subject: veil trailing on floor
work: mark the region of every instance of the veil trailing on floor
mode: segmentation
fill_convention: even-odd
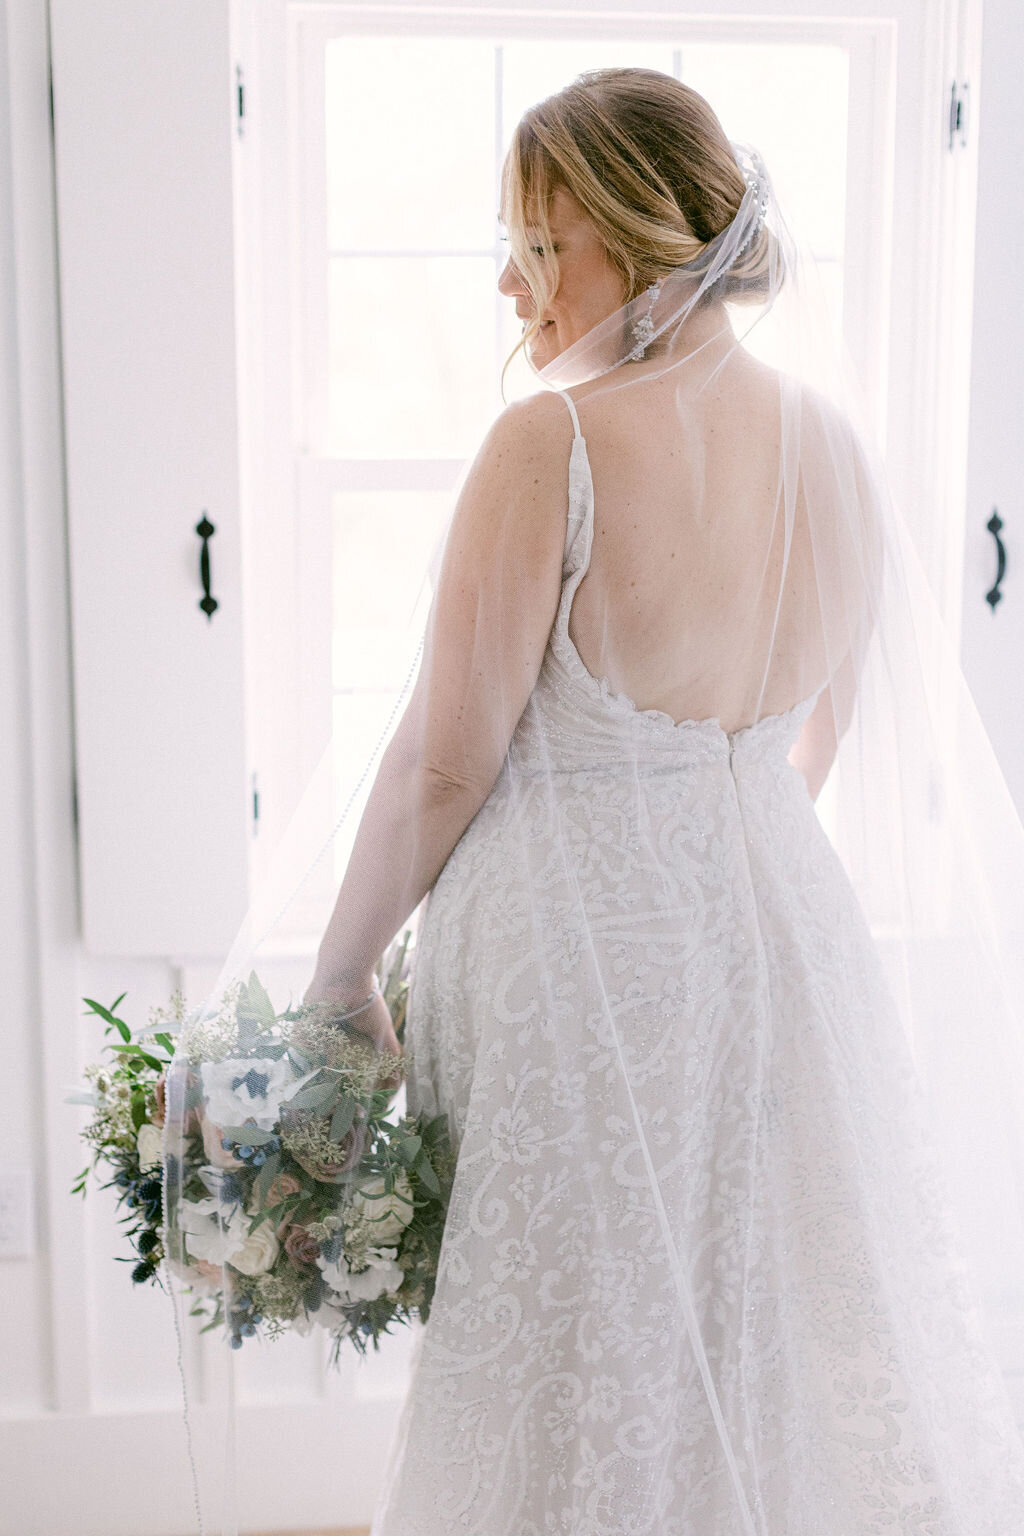
[[[540,1533],[537,1499],[559,1519],[543,1530],[755,1536],[820,1532],[829,1499],[938,1502],[950,1522],[990,1498],[995,1532],[999,1482],[1011,1464],[1006,1382],[1024,1365],[1024,833],[881,461],[809,258],[784,218],[760,155],[733,145],[746,189],[731,223],[541,368],[539,393],[504,410],[460,479],[421,648],[410,630],[408,688],[380,710],[381,752],[335,800],[329,749],[210,997],[193,1003],[168,1087],[165,1191],[171,1283],[223,1291],[224,1362],[255,1373],[279,1345],[260,1340],[268,1327],[351,1336],[353,1305],[385,1295],[417,1185],[418,1142],[370,1188],[359,1180],[359,1128],[374,1094],[439,1128],[437,1164],[452,1198],[436,1276],[425,1259],[409,1306],[434,1302],[416,1364],[447,1451],[431,1461],[410,1403],[392,1457],[382,1532]],[[362,982],[393,936],[419,928],[405,959],[391,955],[391,997],[408,973],[407,1082],[393,1094],[382,1013]],[[219,1400],[246,1457],[259,1458],[264,1431]],[[300,1171],[284,1178],[280,1160],[242,1198],[240,1177],[288,1150]],[[218,1456],[203,1473],[207,1520],[220,1508]],[[423,1513],[407,1520],[401,1482],[416,1467]],[[335,1084],[344,1069],[363,1076],[348,1109]],[[362,1234],[362,1267],[346,1265],[343,1241]]]

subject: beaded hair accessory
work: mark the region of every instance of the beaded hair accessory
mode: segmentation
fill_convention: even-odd
[[[761,230],[768,208],[770,193],[768,178],[759,155],[753,151],[753,170],[743,170],[744,177],[748,190],[756,190],[756,212],[747,233],[734,254],[730,266],[744,252]]]

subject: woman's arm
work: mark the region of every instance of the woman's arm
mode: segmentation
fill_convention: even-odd
[[[881,596],[885,557],[885,520],[882,485],[864,445],[849,423],[826,415],[827,475],[817,486],[822,508],[830,497],[836,506],[832,527],[820,530],[815,552],[818,563],[815,568],[826,653],[841,657],[789,754],[789,762],[803,774],[812,800],[817,800],[854,714],[863,663],[875,628]]]
[[[349,864],[320,946],[316,970],[305,1001],[361,1002],[371,987],[373,964],[434,883],[456,843],[486,799],[500,771],[513,731],[536,682],[559,599],[567,513],[567,466],[572,424],[563,403],[544,393],[512,404],[497,418],[469,470],[452,517],[430,617],[423,661],[413,696],[382,759],[357,832]]]
[[[835,716],[835,705],[831,688],[826,685],[811,713],[805,721],[796,742],[788,755],[790,763],[803,775],[812,800],[816,800],[827,777],[838,748],[838,737]]]

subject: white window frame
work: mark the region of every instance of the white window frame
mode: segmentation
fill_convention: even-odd
[[[637,38],[645,30],[677,41],[782,40],[841,45],[850,60],[844,319],[847,345],[874,408],[874,429],[887,457],[893,489],[917,541],[940,608],[958,635],[964,537],[963,518],[966,421],[962,360],[969,346],[969,266],[974,154],[950,155],[941,138],[946,82],[966,70],[971,44],[967,0],[847,0],[828,18],[822,0],[788,4],[784,20],[758,0],[723,0],[712,19],[696,6],[656,4],[626,15],[605,0],[555,5],[542,0],[516,7],[468,0],[456,7],[366,0],[301,4],[291,0],[260,0],[247,36],[259,56],[255,72],[270,109],[255,125],[273,152],[259,158],[266,220],[259,259],[269,262],[267,287],[292,291],[291,316],[262,377],[293,382],[288,415],[278,387],[275,407],[257,413],[265,424],[290,420],[294,447],[278,447],[280,483],[294,494],[302,606],[300,668],[305,696],[300,734],[308,757],[328,736],[330,606],[324,541],[330,538],[330,500],[338,490],[451,490],[463,463],[449,459],[353,460],[313,453],[303,423],[326,420],[325,380],[309,373],[302,336],[326,331],[326,199],[322,167],[298,132],[302,121],[323,133],[323,47],[336,35],[443,35],[480,37]],[[291,165],[279,138],[288,124]],[[911,84],[900,92],[896,69]]]

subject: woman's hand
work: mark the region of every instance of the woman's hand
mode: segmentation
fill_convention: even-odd
[[[345,1022],[345,1027],[369,1039],[381,1055],[402,1056],[402,1049],[395,1033],[390,1011],[382,996],[377,995],[374,1000]],[[347,983],[323,984],[314,977],[303,998],[305,1004],[323,1004],[335,1006],[340,1014],[359,1007],[365,1000],[371,988],[369,980],[360,990]],[[390,1089],[398,1088],[402,1075],[400,1068],[381,1081],[381,1086]]]

